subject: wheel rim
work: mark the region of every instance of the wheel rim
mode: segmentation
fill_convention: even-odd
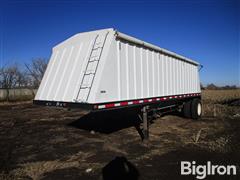
[[[201,103],[198,103],[197,109],[197,113],[199,117],[201,114],[202,108],[201,107]]]

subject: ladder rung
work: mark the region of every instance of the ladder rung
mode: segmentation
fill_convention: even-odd
[[[99,61],[99,59],[93,59],[95,60],[90,60],[89,62]]]
[[[89,89],[91,87],[80,87],[80,89]]]
[[[83,75],[94,75],[96,73],[86,73]]]
[[[97,47],[92,49],[93,51],[99,49],[103,48],[103,46],[99,46],[101,47]]]

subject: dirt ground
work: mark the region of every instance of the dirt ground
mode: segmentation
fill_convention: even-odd
[[[215,164],[232,164],[237,165],[238,170],[237,174],[240,175],[240,96],[235,96],[231,99],[214,102],[207,98],[203,99],[204,114],[201,120],[194,121],[190,119],[185,119],[176,113],[164,115],[152,121],[150,127],[150,138],[148,143],[143,143],[137,130],[135,127],[139,124],[139,118],[132,110],[126,111],[110,111],[103,113],[89,113],[85,111],[77,109],[73,110],[35,106],[30,103],[24,103],[0,105],[0,179],[29,179],[40,180],[83,179],[135,179],[146,180],[159,179],[163,180],[168,179],[194,179],[194,176],[180,176],[180,163],[182,160],[189,161],[195,161],[199,164],[205,164],[208,160]],[[205,179],[240,179],[240,176],[209,176]]]

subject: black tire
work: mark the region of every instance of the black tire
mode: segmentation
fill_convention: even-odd
[[[183,113],[184,117],[189,118],[191,118],[191,101],[187,101],[187,103],[186,101],[183,107]]]
[[[192,119],[197,119],[201,118],[202,112],[202,107],[200,99],[193,99],[191,105],[191,115]]]

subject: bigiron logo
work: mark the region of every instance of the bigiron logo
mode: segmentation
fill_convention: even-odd
[[[190,161],[181,161],[181,175],[192,175],[196,176],[197,179],[205,179],[207,176],[212,175],[236,175],[237,171],[237,169],[235,165],[214,165],[209,161],[207,161],[207,164],[203,165],[196,165],[196,161],[188,162]]]

